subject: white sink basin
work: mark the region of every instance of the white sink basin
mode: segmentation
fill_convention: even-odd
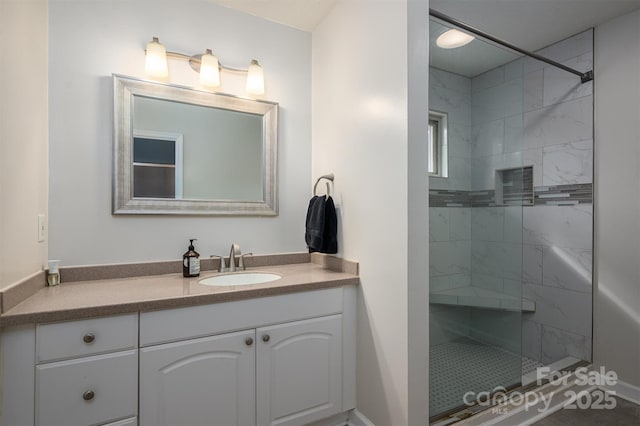
[[[280,279],[281,276],[273,273],[257,272],[245,273],[239,272],[241,273],[232,273],[210,277],[199,281],[200,284],[211,286],[233,286],[255,284],[271,282]]]

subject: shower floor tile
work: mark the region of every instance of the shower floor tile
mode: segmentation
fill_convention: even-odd
[[[455,341],[435,346],[430,349],[430,416],[434,416],[457,407],[464,406],[464,395],[468,392],[494,391],[498,387],[508,388],[520,383],[522,375],[530,372],[543,365],[539,362],[467,338],[463,338]]]

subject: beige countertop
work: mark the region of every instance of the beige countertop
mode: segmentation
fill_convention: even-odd
[[[283,278],[268,283],[234,286],[208,286],[199,284],[200,280],[220,274],[212,271],[203,272],[198,278],[185,278],[180,274],[171,274],[124,278],[71,282],[52,287],[45,287],[0,315],[0,327],[4,327],[30,323],[80,319],[91,317],[216,303],[349,285],[356,285],[360,282],[358,276],[350,273],[336,271],[316,263],[298,263],[247,268],[246,272],[267,272],[279,274]]]

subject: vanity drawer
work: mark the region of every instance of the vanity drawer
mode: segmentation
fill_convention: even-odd
[[[138,314],[129,314],[125,315],[90,319],[77,321],[61,322],[45,324],[38,324],[36,328],[36,343],[37,363],[52,361],[109,352],[137,348],[138,336]]]
[[[36,426],[68,426],[101,424],[137,415],[138,383],[137,378],[138,350],[132,350],[121,352],[44,364],[36,366],[36,394],[35,398]]]

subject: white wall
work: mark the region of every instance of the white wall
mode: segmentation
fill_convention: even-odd
[[[48,153],[47,138],[47,0],[0,0],[0,55],[2,62],[0,71],[0,289],[41,270],[47,259],[47,243],[37,243],[37,215],[47,213]]]
[[[314,177],[331,172],[335,173],[335,198],[339,211],[339,255],[360,261],[360,278],[358,312],[357,370],[357,408],[377,426],[408,424],[408,304],[407,275],[408,233],[407,24],[407,0],[389,0],[371,1],[345,0],[339,2],[313,33],[313,146],[312,153]]]
[[[360,279],[358,313],[357,408],[378,426],[407,424],[407,115],[407,14],[405,1],[340,1],[313,33],[313,176],[333,172],[335,176],[335,197],[339,212],[340,233],[339,238],[340,255],[360,261]]]
[[[618,373],[620,380],[640,387],[640,138],[640,128],[638,122],[640,114],[640,10],[615,19],[597,27],[595,33],[595,121],[596,149],[595,154],[596,282],[594,334],[594,362]]]
[[[144,0],[120,2],[103,1],[51,0],[49,5],[50,67],[50,208],[51,256],[62,260],[62,265],[72,265],[176,259],[185,251],[189,238],[198,238],[197,249],[201,254],[226,254],[232,241],[239,243],[243,250],[258,253],[297,251],[305,250],[304,223],[310,191],[311,151],[311,34],[214,5],[204,0],[165,0],[161,2]],[[252,58],[258,59],[265,70],[266,93],[263,98],[280,103],[279,142],[279,197],[280,215],[275,218],[221,218],[209,217],[111,216],[112,128],[113,106],[111,73],[115,73],[144,78],[144,51],[146,43],[157,35],[168,50],[194,54],[211,47],[224,65],[246,68]],[[170,61],[170,83],[198,86],[197,77],[185,61]],[[244,77],[223,72],[221,91],[244,97]]]

